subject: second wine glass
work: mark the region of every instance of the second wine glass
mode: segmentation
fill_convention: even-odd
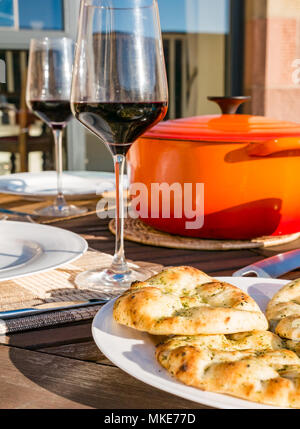
[[[67,204],[63,192],[63,184],[62,180],[63,166],[62,140],[63,136],[63,131],[73,116],[70,107],[70,98],[74,52],[74,41],[66,37],[60,38],[52,38],[46,37],[41,39],[32,39],[30,46],[26,99],[28,107],[36,116],[47,124],[52,129],[55,143],[56,166],[57,174],[57,197],[53,205],[37,211],[36,213],[42,216],[59,217],[66,217],[86,213],[86,209]]]
[[[72,110],[76,118],[106,145],[113,157],[116,176],[116,240],[115,253],[111,267],[87,272],[79,275],[76,280],[79,286],[98,289],[107,295],[113,296],[129,285],[131,281],[143,279],[142,269],[129,267],[125,259],[124,248],[124,208],[123,179],[126,154],[136,139],[165,117],[168,105],[168,91],[157,0],[81,0],[81,9],[71,97]]]

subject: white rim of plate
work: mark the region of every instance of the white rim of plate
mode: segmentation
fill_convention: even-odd
[[[44,268],[37,268],[29,272],[21,273],[17,274],[13,274],[13,272],[18,270],[29,266],[36,262],[38,262],[38,258],[33,258],[32,263],[30,259],[28,263],[20,264],[8,271],[5,269],[2,271],[10,274],[0,278],[0,287],[2,282],[28,276],[35,274],[43,273],[60,267],[67,264],[71,263],[75,261],[85,254],[88,249],[88,243],[84,238],[77,234],[73,232],[60,228],[52,226],[37,224],[23,222],[0,220],[0,227],[3,223],[16,225],[23,228],[35,228],[41,230],[49,231],[52,230],[53,232],[58,231],[63,235],[71,237],[77,241],[79,246],[77,251],[74,255],[74,249],[62,250],[61,253],[69,252],[71,256],[66,258],[61,262],[50,263],[51,257],[49,257],[49,261],[47,265],[48,254],[46,253],[50,250],[44,249],[43,244],[38,242],[38,240],[32,240],[32,243],[40,244],[45,251],[41,256],[46,256],[46,261],[44,261]],[[22,240],[22,237],[16,237],[16,239]],[[1,276],[1,269],[0,274]]]
[[[9,175],[0,176],[0,193],[19,196],[43,198],[52,198],[56,196],[54,189],[56,185],[55,171],[45,171],[36,173],[32,172],[11,174]],[[114,173],[107,172],[85,171],[64,171],[63,175],[70,180],[73,174],[77,181],[81,179],[87,183],[90,182],[93,189],[80,190],[75,193],[73,192],[69,192],[68,187],[65,187],[64,191],[66,198],[77,196],[84,196],[99,195],[105,191],[97,192],[97,184],[101,184],[101,182],[106,182],[112,185],[110,191],[113,189],[114,185],[115,177]],[[22,180],[26,181],[39,180],[39,178],[47,178],[52,179],[53,175],[53,192],[45,192],[38,190],[35,192],[9,189],[9,183],[5,189],[1,188],[2,183],[8,180]]]

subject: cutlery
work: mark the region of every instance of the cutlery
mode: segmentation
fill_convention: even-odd
[[[97,299],[92,299],[87,301],[65,302],[55,302],[39,305],[35,307],[31,308],[20,309],[9,311],[0,312],[0,319],[5,320],[18,318],[40,314],[56,311],[81,308],[90,306],[94,306],[104,304],[110,300],[108,299],[103,299],[99,300]]]
[[[277,278],[283,275],[300,267],[300,249],[295,250],[280,254],[266,259],[250,265],[244,268],[233,273],[233,277],[240,277],[252,275],[256,275],[257,277],[268,278]]]
[[[39,216],[32,214],[26,213],[12,210],[0,208],[0,213],[4,214],[17,216],[24,217],[29,217],[36,218]]]

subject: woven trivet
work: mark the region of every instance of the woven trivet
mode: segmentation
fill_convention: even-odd
[[[265,248],[290,243],[300,238],[300,233],[283,236],[273,237],[274,236],[262,237],[246,241],[230,240],[215,240],[192,238],[174,235],[159,231],[147,225],[140,220],[128,218],[125,220],[124,235],[125,239],[138,243],[154,246],[178,249],[195,250],[220,251]],[[115,221],[114,219],[110,221],[109,226],[110,231],[115,235]]]

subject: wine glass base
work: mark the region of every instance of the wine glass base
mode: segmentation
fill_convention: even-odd
[[[137,281],[144,281],[149,275],[148,270],[145,271],[141,268],[136,270],[134,269],[130,269],[124,273],[118,273],[114,272],[111,268],[106,268],[99,270],[94,270],[83,272],[78,275],[75,280],[76,285],[81,288],[92,290],[99,292],[103,298],[113,298],[119,296],[123,292],[129,288],[132,282]]]
[[[87,212],[87,209],[71,205],[62,206],[52,205],[53,206],[46,207],[39,210],[36,210],[34,213],[40,216],[51,217],[67,217],[79,215],[83,214]]]

